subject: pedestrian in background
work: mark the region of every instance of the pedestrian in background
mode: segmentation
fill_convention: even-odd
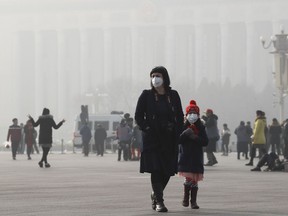
[[[252,141],[251,136],[252,138],[253,132],[253,130],[251,126],[251,122],[249,121],[247,121],[245,126],[246,128],[247,133],[248,147],[248,151],[251,158]]]
[[[152,205],[152,209],[158,212],[167,212],[168,210],[164,204],[163,194],[166,186],[168,184],[170,177],[177,173],[178,143],[179,136],[182,131],[184,117],[180,98],[177,91],[170,88],[170,80],[167,69],[161,65],[152,69],[150,76],[151,89],[143,91],[138,100],[135,115],[135,120],[142,132],[143,138],[143,147],[140,160],[140,173],[150,173],[151,177],[152,195],[151,193]]]
[[[284,153],[283,151],[284,158],[287,162],[288,160],[288,119],[286,119],[283,124],[283,130],[282,134],[284,145]]]
[[[277,153],[277,155],[281,155],[280,144],[281,137],[282,131],[282,130],[281,126],[276,118],[273,118],[272,120],[272,124],[268,126],[269,140],[269,145],[267,149],[269,153],[270,146],[271,148],[271,152]]]
[[[22,132],[21,128],[18,124],[18,120],[17,118],[13,118],[12,120],[13,124],[9,127],[8,132],[7,138],[7,142],[9,142],[9,140],[11,140],[11,144],[12,156],[13,160],[16,160],[16,156],[20,141],[21,141],[22,136]]]
[[[33,127],[38,127],[36,126],[40,125],[39,136],[39,144],[42,148],[43,152],[42,157],[38,164],[42,169],[43,165],[43,161],[45,163],[45,167],[49,169],[50,165],[47,160],[47,157],[53,142],[52,137],[52,128],[56,129],[60,128],[65,121],[64,119],[57,124],[55,122],[52,115],[50,115],[50,110],[46,108],[44,108],[42,114],[35,123],[33,118],[29,115],[28,116],[32,123]]]
[[[34,139],[32,150],[32,154],[34,154],[34,149],[38,155],[40,153],[37,145],[37,137],[38,135],[37,130],[34,129],[33,137]]]
[[[118,161],[120,161],[122,152],[123,150],[123,157],[124,161],[127,161],[129,158],[130,144],[132,135],[132,131],[130,127],[127,124],[126,120],[124,119],[122,119],[119,126],[116,130],[117,139],[119,140],[118,147]]]
[[[142,138],[142,132],[137,124],[136,124],[133,129],[132,138],[131,152],[132,160],[139,160],[140,158],[141,153],[140,147],[141,149],[143,145]]]
[[[107,137],[107,133],[105,129],[101,124],[98,124],[94,134],[95,145],[96,145],[97,156],[99,155],[103,156],[104,152],[104,144]]]
[[[25,125],[24,128],[24,136],[25,134],[24,138],[26,146],[26,151],[28,159],[29,160],[31,160],[31,155],[34,142],[35,144],[34,133],[35,130],[32,124],[31,120],[28,120]]]
[[[266,119],[265,115],[262,110],[257,110],[256,113],[256,118],[254,123],[252,139],[252,144],[251,155],[249,163],[246,164],[246,166],[253,166],[253,161],[256,155],[256,151],[258,148],[259,152],[259,158],[261,158],[263,154],[267,153],[266,148],[266,130],[267,126],[266,123]]]
[[[20,123],[21,133],[21,137],[18,148],[17,153],[20,154],[24,154],[25,150],[25,140],[24,136],[25,138],[24,128],[24,124],[22,123]]]
[[[206,151],[208,162],[204,165],[207,166],[212,166],[218,163],[218,162],[213,152],[216,152],[216,148],[217,142],[220,138],[219,134],[218,125],[217,127],[218,116],[214,114],[212,109],[207,109],[205,113],[207,115],[202,117],[205,123],[206,133],[208,137],[209,141],[207,148],[206,146]]]
[[[270,152],[272,153],[265,153],[259,160],[256,167],[250,170],[253,171],[261,171],[261,167],[262,167],[265,165],[267,165],[267,168],[263,171],[284,171],[285,167],[285,162],[284,160],[280,160],[279,155],[278,155],[274,152]]]
[[[247,158],[248,160],[248,143],[250,138],[248,133],[247,128],[244,121],[240,121],[240,123],[238,127],[236,128],[234,132],[237,138],[237,159],[240,160],[240,153],[242,152],[244,155],[246,160]]]
[[[83,126],[82,126],[80,130],[80,134],[82,138],[82,143],[84,156],[88,156],[89,154],[89,147],[90,141],[92,136],[90,127],[88,126],[88,122],[85,122]]]
[[[224,122],[222,132],[221,132],[222,148],[223,156],[228,156],[229,148],[230,137],[231,135],[230,129],[229,129],[227,124],[225,123]]]
[[[184,124],[184,130],[180,136],[179,143],[180,143],[179,147],[178,168],[179,175],[184,177],[184,195],[182,203],[183,207],[188,207],[189,203],[190,191],[191,193],[191,198],[190,203],[192,209],[199,209],[197,202],[198,182],[203,180],[204,167],[203,166],[203,147],[208,146],[208,138],[206,133],[205,128],[201,121],[199,117],[200,110],[195,101],[191,100],[189,105],[186,108],[186,120]]]

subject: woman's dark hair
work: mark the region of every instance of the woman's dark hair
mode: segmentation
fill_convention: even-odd
[[[150,73],[150,77],[151,77],[153,73],[160,73],[163,77],[163,84],[166,91],[170,90],[170,80],[168,72],[166,68],[162,66],[158,66],[154,68],[153,68],[151,72]],[[151,87],[154,88],[152,84],[151,82]]]
[[[42,114],[43,115],[49,115],[50,114],[50,110],[48,108],[44,108]]]

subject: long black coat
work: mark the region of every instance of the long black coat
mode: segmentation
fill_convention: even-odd
[[[35,123],[33,118],[31,118],[32,124],[35,128],[36,127],[39,125],[40,125],[39,136],[39,144],[52,144],[53,140],[52,139],[52,128],[57,129],[64,123],[62,121],[60,122],[56,125],[55,120],[54,122],[53,116],[48,114],[49,115],[44,115],[40,116],[38,120]]]
[[[208,144],[208,138],[205,129],[204,125],[201,122],[199,118],[194,124],[197,128],[199,131],[197,135],[196,133],[194,138],[189,137],[186,133],[183,132],[180,136],[179,143],[179,148],[178,167],[178,171],[181,172],[202,173],[202,175],[204,171],[203,162],[203,147],[207,146]],[[188,128],[189,124],[187,121],[184,127],[184,131]]]
[[[213,114],[206,118],[205,123],[206,134],[207,134],[209,141],[207,148],[206,146],[206,151],[209,152],[216,152],[216,146],[217,142],[220,138],[219,132],[217,124],[218,116],[214,114]]]
[[[270,140],[270,144],[280,144],[280,139],[282,131],[282,129],[280,125],[271,125],[269,128],[269,133],[270,137],[269,142]]]
[[[106,128],[104,128],[100,127],[102,128],[97,128],[95,131],[94,136],[95,144],[104,145],[105,140],[107,137],[107,133],[105,129]]]
[[[138,100],[135,115],[135,119],[139,127],[142,131],[143,139],[143,146],[141,154],[140,167],[140,172],[142,173],[146,172],[150,173],[155,172],[161,172],[167,175],[171,176],[177,173],[178,144],[180,132],[182,132],[183,123],[184,117],[180,98],[177,91],[171,89],[168,94],[164,96],[157,96],[153,90],[144,90]],[[163,119],[163,112],[167,113],[167,119]],[[163,102],[159,102],[161,97]]]

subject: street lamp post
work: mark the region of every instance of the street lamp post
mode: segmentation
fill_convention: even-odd
[[[261,35],[260,39],[262,43],[262,45],[264,49],[268,49],[273,44],[275,50],[271,52],[270,53],[274,55],[275,70],[276,84],[276,85],[279,90],[279,95],[280,117],[280,121],[281,123],[284,119],[284,99],[287,93],[288,85],[288,72],[287,68],[288,64],[288,37],[287,39],[288,34],[284,34],[284,30],[282,27],[281,32],[281,34],[278,34],[271,36],[270,40],[267,45],[265,40]]]

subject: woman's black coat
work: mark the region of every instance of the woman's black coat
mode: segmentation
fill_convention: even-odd
[[[54,129],[58,129],[63,123],[62,121],[60,122],[56,125],[55,120],[54,122],[53,116],[48,114],[49,115],[44,115],[40,116],[38,120],[35,123],[32,117],[31,119],[33,127],[38,127],[36,126],[40,125],[39,136],[39,144],[52,144],[53,140],[52,139],[52,126]]]
[[[199,118],[195,124],[199,131],[198,135],[196,135],[196,133],[194,138],[189,137],[185,132],[180,135],[179,144],[180,142],[179,147],[178,168],[178,172],[203,173],[204,172],[203,161],[203,147],[207,146],[208,144],[208,138],[205,129],[204,125],[202,124],[200,119]],[[184,127],[184,132],[188,127],[189,123],[186,122],[185,126]]]
[[[156,95],[154,90],[144,90],[138,100],[135,115],[135,119],[139,127],[142,131],[143,139],[143,148],[141,149],[140,172],[142,173],[146,172],[150,173],[155,172],[161,172],[172,177],[177,171],[178,145],[179,136],[182,131],[183,125],[183,119],[184,117],[180,98],[177,91],[173,90],[170,90],[167,97],[167,105],[169,108],[171,119],[166,127],[166,131],[161,130],[161,123],[158,119],[159,113],[157,113],[156,104]]]

